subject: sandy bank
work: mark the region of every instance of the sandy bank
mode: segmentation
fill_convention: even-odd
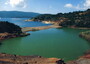
[[[49,25],[51,26],[46,26],[34,27],[26,27],[22,28],[22,32],[34,31],[38,30],[42,30],[52,28],[61,28],[61,26],[53,25]]]

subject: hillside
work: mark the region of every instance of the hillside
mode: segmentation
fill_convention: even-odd
[[[27,18],[34,17],[40,14],[38,13],[28,12],[16,11],[0,11],[0,17],[5,18]]]
[[[79,27],[85,27],[90,28],[90,9],[89,9],[85,11],[78,11],[66,13],[59,13],[55,15],[49,14],[43,14],[36,17],[32,18],[33,21],[42,21],[53,22],[57,23],[61,26],[68,27],[68,26]]]
[[[5,21],[4,22],[0,21],[0,40],[11,38],[17,37],[31,35],[27,33],[23,33],[21,29],[21,27],[19,27],[19,26],[9,22]]]
[[[6,33],[4,32],[11,33],[22,33],[21,28],[18,26],[12,23],[6,21],[2,22],[4,21],[0,21],[0,33]],[[11,29],[11,27],[12,27],[12,28]]]

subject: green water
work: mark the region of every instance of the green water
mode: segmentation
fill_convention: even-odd
[[[54,28],[52,29],[48,29],[39,31],[31,32],[30,31],[31,35],[25,37],[21,37],[9,39],[2,42],[3,43],[0,47],[0,52],[12,54],[23,55],[39,55],[45,57],[53,57],[62,58],[67,61],[68,60],[72,60],[78,58],[78,57],[83,55],[83,54],[86,50],[90,49],[90,43],[87,41],[83,39],[78,36],[80,32],[85,31],[87,30],[74,29],[66,28],[58,29],[54,29]]]

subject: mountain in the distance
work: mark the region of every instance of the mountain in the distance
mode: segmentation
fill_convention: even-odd
[[[29,12],[16,11],[0,11],[0,17],[3,18],[27,18],[34,17],[38,15],[39,15],[39,13]]]

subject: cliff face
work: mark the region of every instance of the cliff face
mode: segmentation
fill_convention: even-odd
[[[44,58],[40,56],[20,56],[16,55],[4,54],[0,53],[0,64],[63,64],[64,62],[64,61],[57,58]]]

